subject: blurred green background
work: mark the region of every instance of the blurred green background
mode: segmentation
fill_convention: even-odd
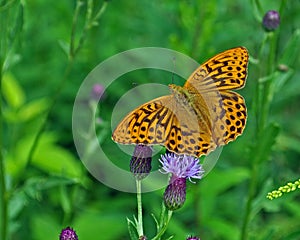
[[[5,194],[7,198],[9,239],[36,240],[57,239],[62,228],[69,225],[76,229],[80,240],[91,239],[128,239],[126,218],[131,218],[136,212],[136,195],[111,189],[94,179],[83,166],[74,147],[72,132],[72,111],[75,97],[81,84],[90,71],[107,58],[125,50],[141,47],[158,47],[169,48],[186,54],[200,63],[220,52],[236,46],[245,46],[250,54],[249,72],[246,87],[238,92],[245,97],[248,109],[248,121],[244,134],[235,141],[224,147],[220,159],[213,171],[197,184],[188,184],[187,201],[183,208],[175,212],[167,231],[168,235],[174,234],[174,239],[184,239],[190,234],[198,235],[202,239],[242,239],[241,234],[245,221],[245,214],[249,216],[246,232],[249,239],[300,239],[300,208],[298,190],[271,201],[266,198],[267,193],[290,181],[299,179],[300,135],[300,112],[298,107],[300,98],[300,70],[299,45],[300,1],[233,1],[229,0],[139,1],[82,1],[75,21],[76,7],[79,1],[1,0],[0,5],[1,23],[0,27],[2,79],[2,151],[5,174]],[[131,78],[110,87],[101,101],[100,122],[96,127],[100,142],[109,150],[117,148],[111,140],[110,124],[112,107],[124,93],[136,84],[151,83],[151,79],[167,84],[172,81],[172,73],[161,73],[149,70],[139,70],[121,78]],[[163,190],[144,194],[143,199],[146,235],[150,237],[155,234],[155,225],[150,213],[159,214]],[[281,23],[275,33],[276,41],[274,62],[269,62],[268,53],[271,48],[267,32],[262,27],[262,18],[265,12],[272,9],[280,11]],[[258,81],[272,85],[269,108],[261,110],[257,106]],[[120,153],[114,153],[113,159],[126,169],[131,157]],[[260,136],[257,133],[259,122],[257,115],[258,111],[265,111],[266,121]],[[86,25],[87,10],[92,10],[92,19],[101,9],[103,10],[100,17]],[[43,132],[34,153],[30,153],[35,137],[43,126]],[[254,186],[252,204],[247,214],[246,209],[250,186]],[[175,83],[183,86],[184,80],[175,76]],[[79,47],[77,52],[69,50],[71,45]],[[270,77],[268,70],[271,65],[275,66]],[[49,107],[51,111],[47,117]]]

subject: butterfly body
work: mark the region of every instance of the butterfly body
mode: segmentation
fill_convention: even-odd
[[[199,67],[189,78],[183,87],[172,84],[168,85],[171,91],[170,95],[159,97],[144,104],[134,110],[123,119],[116,128],[112,136],[113,140],[119,143],[126,144],[140,144],[153,145],[157,144],[165,146],[168,150],[180,154],[184,154],[193,155],[198,157],[215,149],[215,148],[235,139],[238,135],[242,134],[246,121],[246,107],[243,97],[236,93],[229,90],[244,87],[247,72],[248,54],[247,50],[241,46],[221,53],[210,59]]]

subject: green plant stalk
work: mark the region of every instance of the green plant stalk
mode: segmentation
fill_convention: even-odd
[[[80,10],[83,4],[81,0],[77,0],[73,21],[71,33],[71,40],[69,54],[69,58],[73,59],[77,54],[81,48],[86,38],[87,34],[87,33],[92,27],[97,25],[96,23],[106,10],[108,3],[107,1],[104,1],[101,7],[95,16],[96,17],[92,17],[93,10],[94,6],[92,0],[87,1],[87,8],[84,27],[80,36],[77,47],[75,47],[75,36],[77,25],[78,18]]]
[[[69,59],[63,79],[58,86],[55,92],[55,94],[44,119],[43,123],[39,129],[29,153],[27,162],[27,166],[32,160],[33,155],[37,147],[39,140],[43,133],[46,127],[47,122],[51,113],[62,90],[67,81],[68,77],[70,73],[76,56],[83,45],[87,32],[91,19],[91,14],[93,11],[93,9],[89,9],[94,6],[90,3],[88,6],[85,22],[85,26],[80,38],[79,42],[77,46],[75,46],[75,36],[78,19],[80,9],[83,4],[82,0],[77,0],[76,6],[73,19],[71,31],[70,43],[70,47],[68,59]],[[99,12],[102,13],[97,17],[99,18],[102,14],[106,8],[107,2],[104,2]]]
[[[163,224],[165,216],[166,208],[163,202],[162,203],[162,208],[160,216],[160,223],[159,228],[161,229],[163,226]]]
[[[252,208],[252,206],[255,194],[257,183],[257,178],[258,168],[257,164],[255,164],[253,163],[251,171],[251,179],[250,183],[248,196],[246,206],[246,210],[243,221],[241,235],[241,240],[245,240],[248,239],[248,228],[250,220]]]
[[[257,90],[256,101],[257,107],[256,111],[257,125],[256,134],[257,144],[259,145],[261,140],[264,136],[263,131],[267,124],[270,107],[272,101],[273,95],[273,78],[265,82],[259,82],[258,80],[257,86],[258,86]],[[246,205],[246,212],[244,218],[242,227],[241,240],[245,240],[248,239],[248,229],[250,221],[253,203],[257,187],[258,165],[263,160],[258,157],[254,157],[253,162],[252,160],[251,179],[249,189],[248,197]],[[275,61],[277,41],[277,36],[274,36],[274,32],[268,33],[267,38],[270,43],[270,50],[268,58],[268,68],[266,74],[267,75],[273,74],[275,69]],[[260,59],[263,59],[262,54],[262,50],[266,42],[267,41],[263,41],[260,54]],[[252,154],[255,156],[255,153]]]
[[[262,109],[262,105],[264,89],[264,85],[262,81],[261,82],[260,77],[257,77],[256,79],[256,83],[255,96],[253,99],[253,105],[254,111],[256,118],[256,133],[255,138],[258,139],[258,136],[261,131],[262,131],[263,127],[263,126],[260,125],[262,116],[261,115]],[[266,34],[262,42],[259,52],[258,57],[260,65],[262,64],[263,50],[265,45],[267,41],[267,37]],[[260,67],[257,71],[259,72],[258,76],[263,76],[265,73],[262,67]]]
[[[247,238],[248,227],[250,220],[252,205],[255,193],[257,177],[257,169],[256,164],[252,163],[251,174],[251,179],[247,199],[245,212],[242,224],[241,235],[241,240],[246,240]],[[263,95],[263,85],[259,78],[257,78],[256,82],[255,97],[253,100],[253,105],[256,118],[256,132],[255,136],[256,140],[259,139],[260,132],[262,131],[261,120],[262,101]],[[265,37],[262,42],[258,56],[260,61],[262,61],[262,54],[267,38]],[[259,76],[260,76],[265,73],[262,72],[262,68],[260,68],[259,71]]]
[[[2,94],[1,94],[0,101],[0,112],[1,116],[0,117],[0,200],[1,210],[0,231],[0,239],[6,240],[7,230],[8,211],[7,207],[8,203],[7,202],[6,185],[5,170],[4,164],[3,149],[3,125],[2,104]],[[0,59],[0,93],[3,93],[2,92],[2,87],[1,89],[2,82],[3,70],[3,61],[4,60]]]
[[[264,89],[262,107],[262,117],[260,123],[263,129],[266,125],[269,113],[270,107],[271,101],[272,103],[273,93],[273,87],[274,83],[272,78],[264,83]],[[275,70],[275,55],[277,42],[277,38],[274,32],[270,32],[269,34],[268,32],[268,37],[270,44],[270,51],[268,61],[268,69],[267,74],[269,75],[273,75]]]
[[[75,37],[77,26],[78,18],[80,11],[81,6],[82,8],[83,3],[79,0],[77,0],[73,18],[72,26],[71,31],[70,43],[69,54],[69,61],[72,62],[75,56],[77,51],[75,45]]]
[[[164,215],[162,219],[161,217],[160,228],[157,234],[152,240],[160,240],[163,235],[167,229],[169,223],[173,213],[173,211],[169,210],[168,209],[167,217],[166,219]],[[162,212],[166,213],[165,212],[165,206]]]
[[[9,11],[9,7],[5,9],[1,9],[0,16],[0,27],[1,31],[0,38],[0,115],[1,113],[0,120],[0,206],[1,215],[0,222],[0,239],[7,240],[8,218],[8,203],[6,187],[6,178],[4,161],[3,150],[4,152],[3,139],[3,125],[2,102],[2,87],[3,73],[4,65],[6,57],[7,49],[7,40],[8,32],[7,15],[8,15],[6,11]],[[5,0],[2,2],[2,6],[7,6],[7,1]]]
[[[137,196],[137,211],[138,209],[137,230],[138,236],[140,237],[144,235],[143,228],[143,219],[142,208],[141,185],[141,180],[136,180]]]

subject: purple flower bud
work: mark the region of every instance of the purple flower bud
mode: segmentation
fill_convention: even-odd
[[[200,238],[194,236],[190,236],[185,240],[200,240]]]
[[[263,27],[268,31],[272,31],[279,27],[280,21],[280,16],[278,12],[274,10],[270,10],[264,15],[263,20]]]
[[[130,162],[130,170],[138,180],[142,180],[144,178],[149,174],[151,170],[152,152],[152,148],[146,145],[142,145],[138,144],[140,145],[136,145],[133,155]]]
[[[63,240],[78,240],[78,237],[75,231],[76,230],[74,230],[70,227],[66,227],[68,228],[63,229],[60,235],[60,238],[58,239]]]
[[[175,178],[174,180],[170,181],[170,182],[166,189],[164,193],[164,203],[167,209],[173,211],[178,209],[182,207],[186,199],[186,178]]]
[[[100,84],[94,84],[94,85],[91,92],[91,97],[96,100],[98,101],[103,94],[104,92],[104,87]]]

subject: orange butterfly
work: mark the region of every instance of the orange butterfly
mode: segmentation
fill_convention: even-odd
[[[243,131],[245,127],[247,116],[247,111],[245,102],[242,96],[230,90],[244,87],[247,75],[248,55],[247,49],[243,47],[238,47],[225,51],[211,58],[195,70],[185,83],[183,87],[172,84],[168,85],[171,91],[171,95],[163,96],[150,101],[140,106],[128,114],[119,124],[114,131],[112,135],[113,140],[118,143],[125,144],[163,145],[170,151],[179,154],[186,154],[198,157],[211,151],[217,147],[236,139]]]

